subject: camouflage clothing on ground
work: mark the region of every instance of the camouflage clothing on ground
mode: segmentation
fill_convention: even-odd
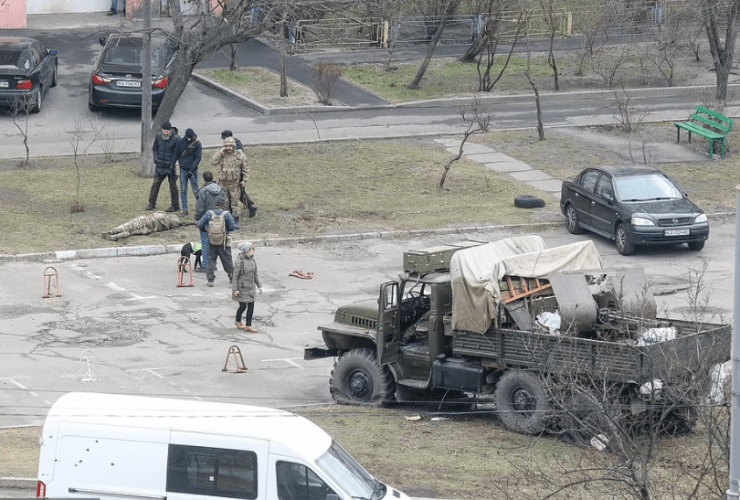
[[[148,215],[140,216],[128,222],[118,226],[114,230],[102,234],[103,237],[109,240],[116,241],[134,235],[145,235],[154,232],[163,231],[179,227],[179,218],[174,214],[159,211]]]

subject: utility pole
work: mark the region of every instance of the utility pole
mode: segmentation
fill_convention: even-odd
[[[730,416],[731,420],[730,437],[729,488],[727,492],[727,500],[738,500],[740,496],[740,367],[740,338],[737,333],[740,326],[740,217],[736,217],[735,275],[734,286],[734,313],[732,346],[731,350],[732,376]],[[736,185],[736,208],[740,210],[740,185]]]
[[[144,33],[143,48],[144,58],[142,66],[142,121],[141,150],[143,156],[146,151],[150,138],[152,118],[152,57],[151,34],[151,0],[144,0]],[[142,157],[142,172],[146,172],[149,158]]]

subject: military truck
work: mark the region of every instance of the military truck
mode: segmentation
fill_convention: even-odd
[[[657,317],[655,300],[641,267],[605,268],[591,240],[547,249],[541,236],[531,235],[490,242],[469,241],[403,253],[404,269],[398,280],[380,284],[379,297],[338,308],[332,323],[320,326],[325,346],[305,349],[305,359],[337,357],[328,385],[335,401],[345,404],[384,404],[396,401],[440,401],[451,398],[490,398],[503,424],[511,430],[528,434],[540,433],[552,425],[552,414],[563,400],[588,408],[584,401],[596,401],[589,388],[610,386],[612,396],[631,412],[668,405],[678,409],[694,408],[700,396],[688,383],[711,366],[729,359],[731,339],[730,326]],[[568,398],[557,398],[558,387],[567,389]]]

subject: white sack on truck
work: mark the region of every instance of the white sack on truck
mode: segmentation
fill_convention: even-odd
[[[450,265],[450,275],[453,299],[451,325],[453,330],[464,330],[483,333],[488,329],[492,320],[496,315],[497,308],[501,298],[499,283],[502,278],[507,275],[529,278],[543,278],[555,273],[564,271],[601,268],[602,264],[600,256],[593,242],[589,240],[547,249],[541,236],[531,235],[502,240],[458,251],[452,257]]]

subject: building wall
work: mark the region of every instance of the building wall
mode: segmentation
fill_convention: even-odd
[[[28,15],[39,14],[70,13],[78,13],[101,12],[110,10],[111,4],[110,0],[23,0],[28,2],[26,11]],[[11,3],[17,0],[9,0]]]
[[[15,29],[24,28],[26,25],[26,0],[7,0],[3,1],[0,1],[0,28],[7,29]]]

